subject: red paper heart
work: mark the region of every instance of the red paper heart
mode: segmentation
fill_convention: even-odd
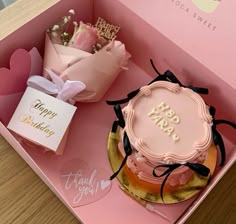
[[[0,68],[0,95],[7,95],[24,91],[26,87],[26,83],[29,76],[31,64],[31,59],[30,55],[27,50],[21,49],[17,49],[12,55],[10,59],[10,69],[6,68]]]
[[[75,159],[66,162],[63,166],[60,175],[60,179],[65,197],[66,197],[72,207],[77,207],[88,204],[93,203],[101,199],[108,194],[111,188],[111,182],[109,179],[110,175],[108,171],[100,167],[97,167],[93,165],[89,164],[84,161],[80,159]]]

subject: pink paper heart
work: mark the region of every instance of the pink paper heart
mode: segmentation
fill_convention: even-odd
[[[21,92],[25,90],[26,86],[26,82],[29,76],[31,65],[31,59],[30,55],[26,50],[22,49],[17,49],[12,55],[10,61],[10,68],[0,68],[0,95],[6,95]]]
[[[60,179],[65,197],[66,197],[72,207],[76,207],[88,204],[93,203],[104,197],[111,189],[111,182],[109,179],[109,172],[99,167],[95,167],[91,165],[80,159],[75,159],[66,162],[63,166],[60,175]]]

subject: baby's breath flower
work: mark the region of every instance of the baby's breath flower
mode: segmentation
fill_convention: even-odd
[[[55,31],[59,29],[60,28],[59,25],[55,25],[52,27],[52,31]]]
[[[59,35],[55,32],[53,32],[51,33],[53,37],[57,37]]]
[[[70,9],[69,12],[70,14],[75,15],[75,10],[74,9]]]
[[[78,26],[78,23],[75,21],[73,21],[73,25],[76,26]]]
[[[67,16],[63,18],[63,20],[65,24],[69,22],[71,18],[70,16]]]

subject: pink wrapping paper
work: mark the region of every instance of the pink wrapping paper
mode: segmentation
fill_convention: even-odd
[[[126,52],[124,44],[118,41],[114,41],[109,44],[103,48],[98,52],[82,60],[78,63],[74,64],[67,69],[60,75],[62,79],[67,80],[73,80],[82,81],[86,85],[86,89],[79,94],[78,93],[74,99],[78,101],[82,101],[95,102],[100,100],[109,88],[120,72],[127,69],[127,60],[129,56]]]
[[[126,51],[124,44],[118,41],[113,41],[96,53],[92,54],[78,49],[66,46],[55,44],[51,40],[48,35],[46,35],[45,46],[44,64],[44,68],[50,69],[60,76],[64,81],[69,80],[74,80],[83,82],[86,86],[86,89],[79,94],[74,97],[75,100],[82,102],[96,102],[100,100],[107,91],[120,72],[127,69],[127,63],[130,56]],[[44,76],[48,78],[48,73],[44,71]]]

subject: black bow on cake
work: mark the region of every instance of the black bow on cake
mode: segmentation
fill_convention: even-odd
[[[164,202],[163,196],[163,192],[165,184],[168,178],[173,171],[181,166],[186,166],[190,169],[194,171],[196,173],[202,176],[207,177],[208,177],[209,173],[210,173],[210,169],[207,167],[201,164],[195,163],[191,163],[187,162],[183,164],[176,163],[172,164],[164,164],[156,166],[153,170],[153,176],[156,177],[161,177],[165,176],[165,177],[161,185],[160,191],[160,195],[163,202]],[[156,172],[156,170],[159,168],[166,168],[168,169],[161,174],[162,175],[157,175]]]
[[[161,185],[160,194],[162,201],[164,201],[163,196],[163,192],[165,184],[170,174],[176,169],[181,166],[186,166],[198,174],[202,176],[207,177],[208,176],[210,171],[209,168],[201,164],[195,163],[190,163],[188,162],[184,164],[174,163],[176,164],[165,164],[156,166],[153,170],[153,176],[157,177],[161,177],[165,176],[165,177]],[[124,132],[123,139],[123,145],[125,153],[125,156],[118,170],[115,172],[113,174],[110,178],[110,180],[114,179],[119,173],[123,167],[125,165],[128,158],[132,153],[132,147],[127,134],[125,130]],[[112,128],[112,132],[115,134],[119,125],[123,129],[125,126],[125,121],[123,115],[122,110],[119,104],[116,104],[114,107],[115,115],[116,113],[117,120],[113,122]],[[161,174],[162,175],[157,175],[155,171],[160,167],[168,169]]]
[[[114,179],[119,173],[125,164],[128,158],[128,156],[132,154],[132,148],[127,134],[125,130],[124,132],[123,139],[123,145],[125,153],[125,156],[119,168],[110,178],[110,180]],[[117,117],[117,120],[113,122],[112,131],[114,133],[116,133],[118,126],[121,126],[119,127],[124,128],[125,126],[125,122],[121,108],[119,104],[117,104],[114,106],[114,110]]]
[[[164,202],[163,196],[163,192],[165,184],[168,178],[172,172],[176,169],[181,166],[186,166],[190,169],[194,171],[196,173],[202,176],[206,177],[208,176],[210,172],[209,168],[201,164],[195,163],[190,163],[188,162],[184,164],[174,163],[176,164],[164,164],[156,166],[153,170],[153,176],[157,177],[161,177],[165,176],[165,177],[161,185],[160,191],[160,195],[163,202]],[[225,154],[226,156],[224,142],[222,137],[220,133],[217,131],[216,126],[220,124],[224,124],[229,125],[234,128],[236,129],[236,124],[230,121],[225,120],[221,119],[216,120],[215,117],[216,110],[213,106],[209,106],[209,111],[213,119],[212,122],[212,127],[213,141],[215,145],[219,147],[221,157],[220,166],[223,166],[225,161]],[[157,175],[155,170],[159,168],[166,168],[168,169],[161,174],[162,175]]]
[[[198,174],[202,176],[207,177],[210,172],[209,168],[201,164],[195,163],[186,162],[185,164],[181,164],[177,163],[173,164],[164,164],[156,166],[153,170],[153,176],[157,177],[161,177],[165,176],[165,177],[161,185],[160,194],[162,201],[163,199],[163,192],[166,181],[173,171],[181,166],[186,166],[193,171]],[[220,166],[224,165],[225,159],[225,148],[223,139],[221,135],[216,128],[217,125],[222,124],[226,124],[236,129],[236,124],[230,121],[225,120],[221,119],[215,120],[215,114],[216,112],[214,107],[210,106],[209,109],[211,115],[213,119],[212,123],[212,127],[213,141],[215,145],[219,147],[221,158]],[[128,94],[126,98],[119,100],[111,101],[107,101],[107,105],[114,105],[114,109],[117,119],[113,124],[111,132],[116,133],[118,126],[125,128],[125,122],[121,108],[120,104],[126,103],[134,97],[139,93],[140,89],[136,89]],[[160,74],[154,65],[152,60],[150,60],[153,68],[156,72],[159,75],[147,85],[149,85],[157,81],[168,81],[174,83],[178,83],[181,87],[189,88],[198,93],[203,94],[208,94],[208,89],[199,87],[188,86],[184,86],[175,76],[172,72],[168,70],[164,74]],[[110,180],[114,179],[118,175],[122,168],[125,164],[127,160],[128,156],[132,154],[132,147],[130,143],[129,138],[125,130],[124,132],[123,141],[124,150],[125,152],[125,156],[119,168],[110,178]],[[161,174],[162,175],[157,175],[155,171],[160,167],[168,169]]]
[[[213,119],[212,131],[213,137],[213,141],[216,147],[217,146],[218,146],[220,151],[221,157],[220,167],[221,166],[223,166],[225,161],[225,154],[226,156],[224,142],[222,137],[220,133],[217,131],[216,126],[220,124],[224,124],[229,125],[235,129],[236,129],[236,124],[230,121],[225,120],[221,119],[216,120],[215,117],[216,110],[215,109],[213,106],[210,106],[209,110],[211,115]]]
[[[113,122],[112,128],[112,132],[115,134],[119,125],[122,128],[126,127],[125,126],[125,122],[122,111],[120,105],[121,104],[126,103],[134,97],[139,93],[140,89],[136,89],[128,94],[126,98],[120,100],[110,101],[106,101],[108,105],[112,105],[114,106],[114,110],[117,117],[117,120]],[[150,60],[152,66],[155,71],[158,75],[158,76],[149,83],[147,84],[149,85],[157,81],[166,81],[174,83],[178,83],[180,86],[184,87],[189,88],[198,93],[204,94],[208,94],[208,89],[204,88],[189,86],[184,86],[171,71],[167,70],[164,74],[160,74],[158,70],[156,68],[152,60]],[[110,178],[110,180],[114,179],[118,174],[122,168],[125,164],[129,155],[132,153],[132,148],[128,137],[126,132],[124,132],[123,141],[125,156],[119,168]]]
[[[158,75],[158,76],[149,83],[147,84],[149,85],[157,81],[166,81],[174,83],[178,83],[181,86],[187,88],[189,88],[196,92],[200,94],[208,94],[208,89],[204,88],[191,86],[192,85],[188,86],[183,85],[171,71],[167,70],[164,74],[160,74],[160,73],[156,68],[152,60],[152,58],[150,61],[153,68]],[[106,101],[108,105],[110,105],[123,104],[128,102],[133,98],[139,93],[140,89],[137,89],[127,94],[127,97],[123,99],[111,101]]]

